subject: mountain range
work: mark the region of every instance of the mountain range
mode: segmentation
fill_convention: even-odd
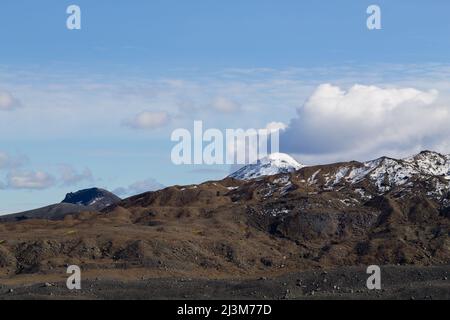
[[[9,239],[0,246],[0,267],[17,273],[46,272],[62,267],[61,263],[82,263],[92,269],[113,268],[144,268],[147,272],[195,276],[263,275],[319,268],[380,264],[427,265],[450,264],[450,157],[429,150],[405,159],[381,158],[366,162],[353,161],[317,166],[302,166],[288,156],[278,154],[246,167],[224,180],[186,186],[174,186],[154,192],[149,192],[119,201],[98,210],[92,209],[59,217],[49,225],[47,220],[30,220],[0,224],[0,239]],[[96,192],[83,192],[65,197],[77,206],[92,205],[97,197]]]

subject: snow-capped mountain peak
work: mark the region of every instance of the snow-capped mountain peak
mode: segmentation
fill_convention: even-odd
[[[415,167],[418,171],[424,174],[440,176],[445,175],[449,175],[450,171],[450,155],[443,155],[439,153],[430,151],[424,151],[414,156],[404,159],[405,162],[409,163]]]
[[[300,169],[305,166],[299,163],[289,155],[281,153],[274,153],[257,161],[257,163],[248,165],[242,168],[236,172],[229,176],[229,177],[240,180],[249,180],[261,177],[274,175],[284,173],[289,173]]]

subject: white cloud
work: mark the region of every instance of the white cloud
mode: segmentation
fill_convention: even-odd
[[[233,113],[241,110],[241,105],[238,103],[228,98],[221,96],[222,97],[218,97],[213,101],[212,105],[214,109],[220,112],[225,113]]]
[[[21,104],[19,100],[12,96],[9,92],[0,90],[0,111],[9,111],[17,108],[21,106]]]
[[[170,122],[170,118],[167,112],[157,112],[145,111],[138,114],[134,119],[130,120],[124,122],[125,125],[135,129],[153,129],[160,128],[166,126]]]
[[[112,192],[119,196],[131,196],[136,195],[147,192],[159,190],[165,187],[154,179],[150,178],[145,180],[136,182],[127,187],[122,187],[116,189]]]
[[[7,179],[8,188],[13,189],[17,189],[40,190],[49,188],[54,185],[55,179],[49,174],[42,171],[26,171],[28,172],[20,171],[13,171],[8,174]]]
[[[349,160],[353,157],[367,157],[378,156],[380,152],[385,152],[389,150],[414,150],[423,148],[431,148],[449,139],[450,135],[450,104],[438,100],[439,96],[437,90],[423,91],[411,88],[383,88],[375,86],[354,85],[347,91],[329,84],[319,86],[303,106],[297,110],[298,116],[292,120],[288,128],[282,135],[282,145],[283,151],[305,155],[311,158],[332,154],[336,159],[343,158]]]
[[[63,165],[61,166],[60,167],[60,179],[63,186],[74,186],[79,184],[83,182],[92,182],[94,179],[93,175],[89,168],[85,168],[83,171],[79,172],[69,165]]]
[[[0,189],[45,189],[52,186],[54,183],[54,178],[50,175],[41,171],[33,172],[35,171],[24,171],[20,169],[30,160],[26,156],[20,155],[15,156],[4,152],[0,152],[0,170],[10,171],[7,175],[7,183],[0,182]]]
[[[63,186],[73,186],[83,182],[92,182],[94,179],[92,172],[87,168],[79,172],[71,166],[66,164],[59,166],[60,177],[56,180],[52,175],[42,171],[25,171],[25,165],[30,162],[29,158],[23,155],[12,155],[5,152],[0,152],[0,170],[8,171],[6,184],[0,181],[0,189],[45,189],[54,185],[57,183]]]

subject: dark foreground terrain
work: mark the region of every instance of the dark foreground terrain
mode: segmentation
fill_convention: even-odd
[[[369,291],[366,286],[367,276],[363,267],[347,267],[326,271],[311,271],[294,273],[277,277],[242,280],[232,280],[228,279],[216,280],[181,278],[164,278],[158,279],[141,277],[141,280],[108,280],[99,278],[82,281],[82,289],[78,291],[69,291],[64,282],[37,283],[25,286],[17,284],[0,284],[0,299],[132,299],[231,299],[268,299],[272,300],[287,299],[355,299],[450,300],[450,266],[424,267],[384,266],[382,270],[382,290]]]

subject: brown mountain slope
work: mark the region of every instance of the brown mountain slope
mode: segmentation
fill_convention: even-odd
[[[70,264],[80,265],[85,269],[129,269],[140,268],[153,275],[184,275],[200,277],[238,276],[251,277],[262,275],[284,273],[318,267],[327,268],[350,265],[385,264],[406,264],[427,265],[450,264],[450,255],[448,194],[436,193],[436,184],[442,177],[410,176],[412,184],[390,185],[389,189],[370,179],[353,182],[338,179],[343,167],[362,168],[361,163],[345,163],[335,165],[304,168],[294,173],[262,178],[245,182],[231,179],[183,187],[177,186],[127,199],[99,213],[85,213],[68,216],[62,221],[49,221],[39,220],[0,224],[0,268],[4,274],[51,273]]]

